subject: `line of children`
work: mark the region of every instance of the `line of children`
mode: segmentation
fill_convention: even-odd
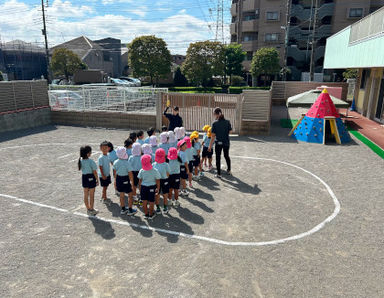
[[[98,160],[98,168],[94,161],[90,159],[92,149],[88,146],[82,147],[80,151],[79,168],[83,174],[84,202],[86,206],[88,215],[96,215],[98,211],[94,210],[94,196],[96,184],[100,183],[103,188],[101,201],[108,206],[113,202],[107,198],[107,190],[110,183],[111,185],[110,164],[113,168],[114,184],[116,193],[120,198],[121,214],[134,215],[137,211],[132,205],[142,203],[145,217],[151,219],[158,214],[168,214],[170,202],[174,207],[179,207],[179,189],[182,196],[188,196],[187,183],[192,187],[192,179],[199,180],[203,175],[203,164],[208,158],[210,170],[212,166],[212,152],[207,151],[210,140],[210,127],[206,125],[203,129],[206,133],[203,138],[203,146],[199,141],[199,133],[195,130],[189,137],[185,135],[184,127],[177,128],[173,131],[167,132],[163,131],[160,135],[159,145],[154,128],[147,129],[148,136],[144,141],[144,133],[140,131],[136,133],[131,133],[129,138],[124,143],[124,147],[118,147],[115,151],[112,143],[105,141],[100,144],[101,155]],[[125,205],[125,194],[128,194],[128,209]],[[163,198],[163,210],[160,206],[160,194]],[[202,161],[200,158],[201,147],[203,147]]]

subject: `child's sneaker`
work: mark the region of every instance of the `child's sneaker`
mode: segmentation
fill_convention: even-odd
[[[149,215],[149,219],[153,220],[156,216],[156,212],[152,212],[154,213],[151,215]]]
[[[163,211],[164,214],[168,214],[169,210],[167,206],[164,206]]]
[[[112,201],[111,200],[107,198],[108,199],[103,199],[103,203],[107,206],[111,206]]]
[[[193,175],[193,178],[191,178],[195,181],[199,180],[198,179],[198,176]]]
[[[171,202],[172,207],[173,206],[175,202],[175,199],[172,199]]]
[[[132,216],[137,213],[137,209],[129,208],[128,209],[127,215]]]
[[[128,210],[126,207],[122,207],[122,208],[120,212],[121,215],[127,214]]]
[[[189,195],[189,192],[185,189],[184,188],[181,192],[182,195],[187,196]]]
[[[189,182],[189,187],[192,188],[193,187],[191,182],[190,184]]]
[[[120,191],[119,193],[116,189],[115,194],[116,196],[120,196]]]
[[[216,178],[221,179],[223,177],[221,175],[217,174],[215,174],[215,176]]]
[[[89,210],[93,213],[91,214],[94,215],[94,216],[98,214],[99,212],[99,211],[95,209],[94,209]]]
[[[209,166],[208,171],[212,171],[213,167],[214,166]]]
[[[145,214],[144,218],[145,216],[145,219],[149,219],[149,214],[147,214],[149,213]]]
[[[200,178],[205,176],[204,175],[203,171],[202,170],[199,175],[200,175]]]
[[[174,207],[179,207],[180,206],[180,202],[177,200],[175,200],[174,204],[173,202]]]
[[[88,209],[87,211],[87,215],[89,216],[93,216],[96,214],[94,214],[92,209]]]
[[[226,173],[227,175],[232,176],[232,172],[229,170],[227,170]]]
[[[143,206],[143,201],[140,199],[139,198],[138,204],[139,206]]]
[[[162,213],[160,207],[158,206],[155,213],[160,214]]]

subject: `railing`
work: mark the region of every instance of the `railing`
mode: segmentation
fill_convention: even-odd
[[[49,101],[52,110],[90,111],[130,112],[149,113],[156,114],[156,102],[159,93],[167,93],[169,89],[165,88],[135,87],[93,86],[50,86],[49,95]]]
[[[357,22],[352,25],[351,26],[350,36],[349,43],[355,43],[384,33],[384,8],[382,8],[371,14]]]

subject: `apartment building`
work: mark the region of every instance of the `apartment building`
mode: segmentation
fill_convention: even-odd
[[[254,52],[263,47],[274,47],[280,52],[280,65],[285,66],[285,46],[287,42],[287,66],[291,69],[290,80],[305,80],[303,73],[309,73],[310,67],[313,33],[314,31],[314,72],[323,74],[323,67],[326,39],[333,34],[348,26],[384,5],[384,0],[256,0],[233,0],[231,8],[232,22],[230,26],[231,42],[239,42],[247,53],[244,68],[248,73]],[[325,80],[332,80],[331,72],[327,72],[324,77]]]

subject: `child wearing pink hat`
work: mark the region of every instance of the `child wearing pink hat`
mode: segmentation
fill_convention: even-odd
[[[143,211],[145,215],[145,218],[149,219],[153,219],[156,215],[154,211],[155,196],[158,194],[160,187],[160,182],[161,176],[157,169],[153,168],[151,160],[151,155],[146,154],[141,157],[142,168],[139,172],[138,176],[139,180],[139,185],[141,196],[143,203]],[[149,204],[149,212],[148,209],[148,202]]]
[[[133,179],[132,168],[127,160],[128,156],[125,147],[118,147],[116,152],[118,159],[114,162],[113,166],[113,170],[115,181],[117,191],[120,193],[120,202],[121,210],[120,214],[124,214],[133,215],[137,213],[137,209],[132,209],[133,203],[133,198],[132,191]],[[129,197],[128,204],[129,209],[125,207],[125,193],[127,193]]]
[[[166,163],[166,153],[164,149],[160,148],[156,150],[155,157],[155,163],[153,163],[153,167],[158,170],[161,176],[160,183],[160,188],[158,193],[156,196],[156,208],[157,206],[156,212],[157,214],[161,214],[160,203],[160,194],[162,194],[164,203],[163,204],[163,211],[166,215],[168,212],[168,202],[169,186],[169,182],[170,168],[168,163]]]
[[[187,148],[185,152],[186,152],[186,157],[187,155],[189,173],[188,175],[189,187],[192,187],[192,179],[193,167],[194,159],[193,154],[192,145],[190,137],[186,136],[184,139],[185,143],[186,141],[186,146]]]
[[[187,155],[186,151],[187,147],[186,141],[181,139],[178,143],[178,156],[181,160],[180,171],[181,184],[182,186],[181,195],[188,196],[189,194],[186,187],[186,181],[189,177],[189,172]]]
[[[178,195],[179,197],[180,179],[180,168],[182,164],[176,148],[171,147],[168,152],[169,166],[170,170],[169,183],[169,199],[173,199],[172,200],[172,202],[175,207],[179,206]],[[171,198],[174,192],[174,199]]]
[[[130,165],[132,169],[133,177],[133,182],[132,186],[133,190],[133,194],[134,204],[138,204],[139,202],[137,196],[137,188],[139,180],[138,178],[138,174],[141,168],[141,147],[140,143],[137,142],[133,144],[132,149],[132,154],[133,155],[129,156],[128,162]]]

